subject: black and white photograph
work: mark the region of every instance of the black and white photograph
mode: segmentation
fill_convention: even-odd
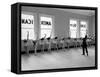
[[[11,42],[11,72],[13,72],[19,74],[33,73],[52,72],[68,71],[81,70],[90,70],[97,69],[98,65],[97,58],[98,58],[97,45],[97,19],[97,7],[74,6],[62,5],[41,4],[23,3],[16,3],[12,5],[11,12]]]
[[[95,40],[96,36],[95,27],[96,29],[95,20],[96,18],[95,13],[96,15],[95,10],[75,9],[76,8],[72,9],[55,8],[39,7],[29,6],[22,6],[21,9],[21,71],[37,70],[56,69],[72,68],[91,67],[95,67],[95,56],[96,50],[95,48],[96,44]]]

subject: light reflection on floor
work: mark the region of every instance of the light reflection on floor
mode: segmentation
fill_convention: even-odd
[[[53,51],[50,53],[40,53],[36,56],[33,54],[35,53],[33,53],[28,56],[24,54],[22,55],[21,59],[22,63],[21,68],[22,66],[22,70],[34,70],[47,69],[51,69],[64,68],[68,68],[81,67],[85,67],[94,66],[95,64],[95,49],[94,47],[90,47],[88,48],[89,56],[84,56],[80,54],[82,54],[82,50],[81,48],[77,48],[67,49],[64,51],[65,50]]]

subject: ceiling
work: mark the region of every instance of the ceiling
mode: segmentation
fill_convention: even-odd
[[[64,11],[73,13],[78,14],[89,16],[95,15],[95,11],[91,10],[84,10],[72,9],[60,9],[58,10],[63,10]]]

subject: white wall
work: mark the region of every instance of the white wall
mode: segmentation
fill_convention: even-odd
[[[11,43],[11,39],[10,41],[11,37],[10,39],[11,33],[10,34],[11,28],[11,26],[10,21],[11,19],[10,15],[11,17],[10,13],[11,15],[10,9],[10,5],[15,2],[20,1],[36,3],[54,4],[65,5],[69,5],[84,6],[92,6],[96,7],[95,6],[99,7],[99,14],[98,12],[99,16],[98,14],[99,19],[98,17],[99,20],[97,21],[100,21],[100,0],[1,0],[0,5],[0,10],[1,8],[0,15],[0,22],[1,20],[0,25],[0,77],[76,77],[74,76],[81,77],[88,77],[86,76],[91,77],[99,77],[100,75],[100,69],[98,70],[93,70],[89,71],[91,70],[83,71],[76,71],[66,72],[62,72],[46,73],[36,74],[20,75],[16,75],[10,72],[10,52],[11,48],[10,50],[11,46],[10,47]],[[98,36],[98,39],[100,39],[100,36]],[[100,60],[100,53],[98,57],[99,57]],[[100,30],[99,30],[98,31],[99,34],[100,32]],[[98,44],[100,41],[100,40],[98,40]],[[99,68],[100,66],[100,61],[99,63]],[[100,27],[100,26],[97,28],[100,29]],[[100,47],[99,49],[98,52],[100,49]],[[97,24],[100,25],[100,24],[100,23],[99,24]]]
[[[81,20],[85,20],[88,21],[88,24],[89,23],[91,23],[92,21],[89,22],[89,19],[90,21],[91,19],[90,16],[87,16],[73,13],[69,12],[66,12],[62,10],[55,9],[49,8],[45,8],[33,7],[35,8],[31,7],[22,7],[22,11],[24,11],[34,13],[34,11],[36,15],[43,14],[45,14],[49,15],[54,16],[54,27],[55,29],[54,30],[55,36],[66,37],[70,37],[69,34],[69,20],[72,18]],[[94,32],[93,31],[93,27],[90,25],[89,25],[91,29],[90,28],[90,33]],[[36,27],[39,25],[35,25]]]

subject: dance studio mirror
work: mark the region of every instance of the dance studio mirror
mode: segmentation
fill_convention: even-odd
[[[24,73],[29,72],[43,72],[62,71],[79,70],[96,69],[97,67],[97,8],[95,7],[86,7],[70,6],[54,5],[36,4],[22,3],[18,3],[19,5],[19,16],[20,22],[19,20],[20,30],[20,44],[19,59],[20,71]]]

